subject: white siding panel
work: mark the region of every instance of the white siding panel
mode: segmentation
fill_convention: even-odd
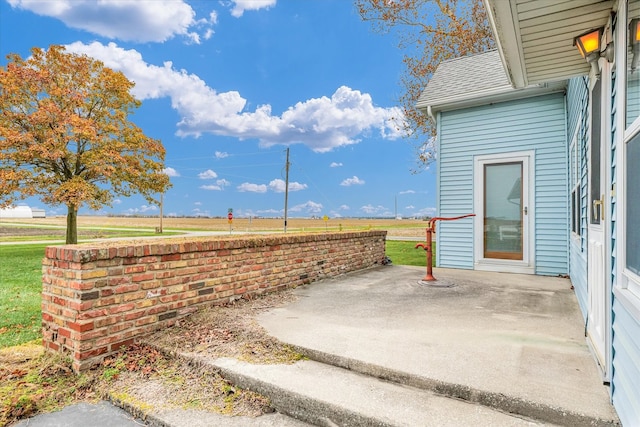
[[[535,228],[536,250],[535,255],[536,273],[554,275],[568,273],[568,193],[566,152],[567,148],[564,94],[552,94],[538,97],[500,103],[441,113],[438,125],[439,149],[438,157],[439,165],[439,215],[447,217],[471,213],[482,214],[474,211],[473,200],[474,187],[483,183],[473,183],[473,162],[474,156],[531,150],[535,151],[535,193],[536,219]],[[438,266],[473,269],[473,220],[461,221],[438,224]]]

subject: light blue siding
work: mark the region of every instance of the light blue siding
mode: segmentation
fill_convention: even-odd
[[[438,157],[438,196],[439,216],[456,216],[475,212],[473,202],[474,186],[483,184],[473,182],[474,156],[532,150],[535,154],[535,222],[534,226],[536,274],[555,275],[568,273],[568,221],[567,146],[565,104],[564,93],[552,94],[441,113],[438,125],[439,148]],[[437,240],[438,248],[437,262],[440,267],[473,269],[473,220],[438,223]]]
[[[613,297],[612,306],[612,349],[612,400],[622,424],[631,426],[640,424],[640,339],[640,318],[630,313],[622,303]],[[617,231],[617,218],[618,201],[616,195],[611,195],[610,223],[611,237],[611,279],[613,287],[619,286],[617,273],[618,251],[616,235]],[[618,131],[616,120],[617,113],[615,100],[617,95],[615,89],[616,74],[612,73],[612,80],[612,119],[611,170],[612,184],[616,184],[618,171],[616,163],[618,146]],[[633,102],[629,104],[639,105]]]
[[[613,347],[614,351],[613,362],[613,377],[612,381],[613,387],[612,400],[623,426],[634,426],[640,423],[640,342],[640,322],[629,313],[619,301],[614,300],[613,305],[614,318],[613,329]]]
[[[570,80],[567,87],[568,133],[568,144],[577,131],[577,151],[579,174],[579,188],[581,201],[580,224],[580,235],[570,239],[570,262],[569,273],[583,317],[586,319],[587,313],[587,264],[586,249],[588,193],[588,183],[587,179],[588,165],[589,101],[588,81],[586,77],[578,77]]]
[[[575,241],[572,240],[570,250],[570,261],[571,267],[570,278],[575,291],[576,297],[584,320],[586,320],[588,307],[587,290],[587,266],[586,253],[578,251]]]

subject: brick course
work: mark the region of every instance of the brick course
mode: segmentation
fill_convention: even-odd
[[[291,234],[214,238],[173,239],[109,242],[92,245],[67,245],[47,248],[43,262],[43,344],[47,349],[70,354],[76,372],[89,368],[124,345],[130,344],[137,338],[160,328],[173,325],[180,317],[190,314],[201,306],[227,302],[241,297],[285,289],[380,264],[385,256],[385,231],[364,231],[315,234]]]

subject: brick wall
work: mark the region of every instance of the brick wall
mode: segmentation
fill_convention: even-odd
[[[48,247],[43,262],[43,292],[42,296],[43,344],[48,349],[69,354],[77,371],[89,368],[120,348],[133,343],[136,338],[160,328],[172,325],[179,318],[197,310],[199,306],[225,302],[247,295],[280,290],[380,264],[385,254],[385,231],[367,231],[315,234],[264,235],[247,237],[168,239]]]

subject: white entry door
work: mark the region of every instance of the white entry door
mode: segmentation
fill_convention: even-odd
[[[593,86],[591,94],[591,131],[589,181],[588,246],[588,306],[587,335],[606,379],[607,355],[607,324],[609,315],[607,310],[606,253],[605,193],[607,156],[605,138],[607,130],[602,128],[601,124],[603,97],[608,91],[602,89],[602,79],[598,79]]]
[[[533,273],[531,244],[533,240],[531,234],[531,216],[533,212],[530,200],[531,177],[530,173],[533,153],[529,152],[519,152],[485,156],[480,156],[475,159],[475,178],[474,187],[476,212],[475,223],[475,268],[481,270],[510,272]]]

